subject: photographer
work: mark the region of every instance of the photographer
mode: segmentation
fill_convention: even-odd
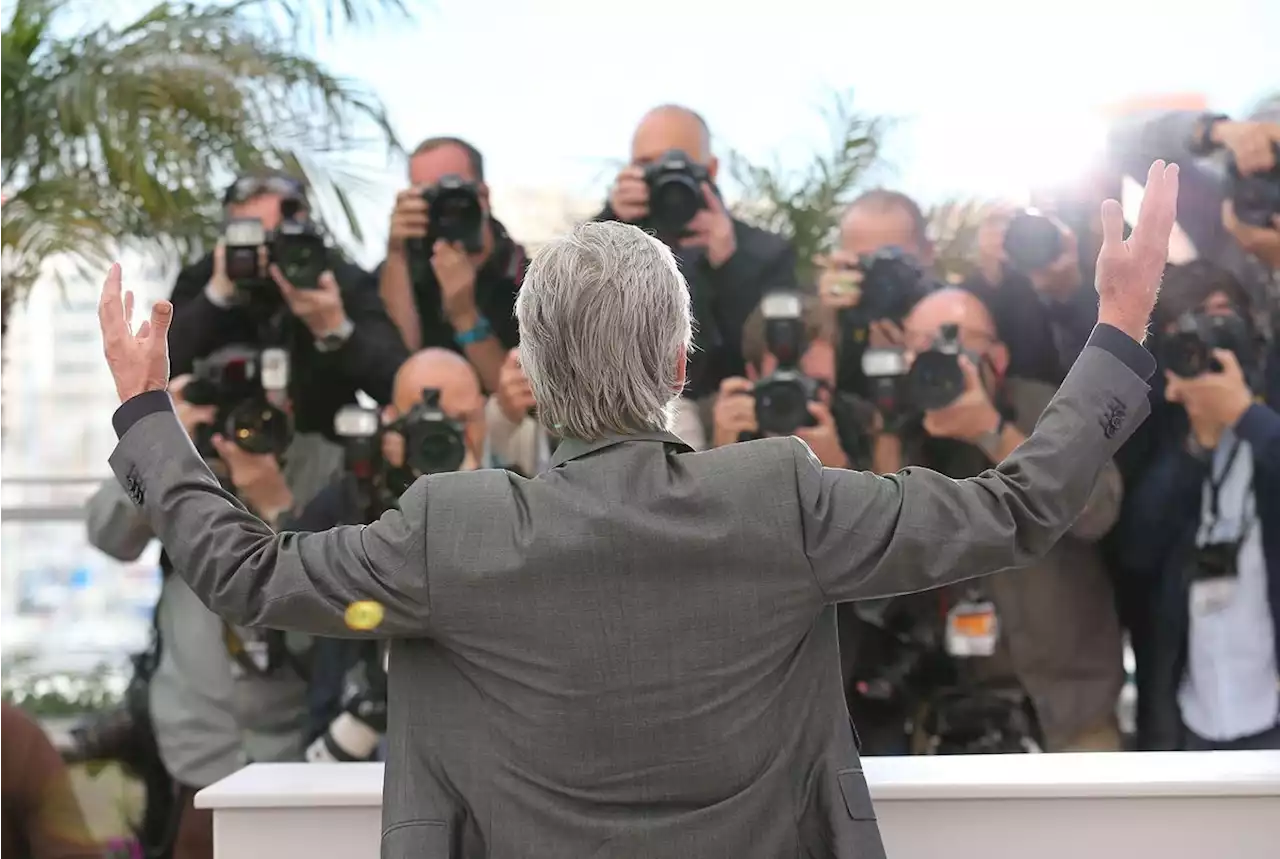
[[[767,291],[796,288],[794,253],[785,239],[735,220],[727,211],[716,185],[719,163],[711,150],[711,134],[702,116],[687,108],[666,104],[650,111],[641,121],[632,140],[630,164],[619,172],[598,220],[617,220],[638,225],[652,232],[673,249],[689,284],[696,324],[696,348],[689,358],[687,396],[697,399],[715,392],[723,378],[744,374],[739,337],[744,322]]]
[[[1009,351],[1009,375],[1059,385],[1083,348],[1096,322],[1097,308],[1096,293],[1086,285],[1076,234],[1063,220],[1032,210],[1019,211],[1007,206],[995,206],[982,221],[978,232],[979,273],[961,285],[983,300],[995,320],[997,332]]]
[[[301,433],[330,433],[335,412],[361,389],[378,401],[388,400],[394,373],[407,354],[375,291],[364,279],[364,273],[329,249],[309,218],[304,186],[296,180],[277,171],[239,177],[225,194],[226,231],[213,252],[180,271],[171,295],[175,313],[170,330],[171,372],[176,376],[192,373],[195,361],[233,342],[285,348],[293,365],[290,390],[296,426]]]
[[[1165,372],[1164,396],[1169,404],[1156,428],[1155,453],[1126,501],[1117,541],[1126,570],[1149,600],[1145,621],[1135,632],[1135,650],[1148,657],[1139,663],[1139,744],[1145,749],[1280,749],[1280,633],[1280,418],[1274,393],[1266,400],[1257,394],[1268,387],[1274,392],[1280,368],[1259,342],[1248,292],[1228,270],[1204,261],[1168,268],[1153,320],[1157,335],[1157,353]]]
[[[488,465],[506,468],[527,477],[534,476],[547,469],[559,440],[537,421],[534,393],[520,363],[518,348],[509,352],[500,372],[497,390],[489,399],[486,406]],[[677,402],[674,433],[696,451],[706,449],[706,433],[696,403],[683,397]]]
[[[794,434],[805,441],[826,467],[850,468],[854,455],[843,449],[832,406],[835,393],[835,371],[834,316],[813,297],[789,293],[773,293],[747,319],[741,336],[746,377],[730,377],[723,380],[713,406],[712,448],[762,436]]]
[[[998,574],[943,591],[944,639],[961,688],[975,692],[1000,691],[1027,698],[1041,737],[1025,738],[1050,751],[1120,749],[1115,709],[1123,681],[1120,634],[1110,583],[1094,543],[1111,528],[1119,512],[1122,486],[1115,466],[1108,466],[1099,479],[1084,513],[1032,574]],[[1050,384],[1008,377],[1009,355],[984,304],[966,290],[948,287],[922,299],[905,319],[902,332],[908,373],[902,407],[912,418],[884,414],[878,423],[885,428],[875,441],[874,471],[890,474],[910,465],[923,465],[956,479],[974,476],[1002,461],[1027,438],[1055,391]],[[898,598],[916,605],[916,614],[935,622],[939,616],[937,594]]]
[[[901,322],[916,302],[938,285],[929,273],[935,254],[926,233],[926,218],[913,199],[898,192],[879,189],[864,193],[852,202],[841,219],[838,246],[828,257],[817,260],[821,269],[818,288],[822,302],[836,314],[838,334],[837,376],[840,389],[871,400],[872,384],[865,374],[862,357],[865,349],[901,345]]]
[[[175,859],[203,859],[212,853],[212,820],[209,811],[192,807],[194,793],[251,762],[302,760],[307,722],[307,660],[311,641],[279,633],[230,627],[205,607],[179,576],[172,575],[167,555],[161,555],[163,583],[155,615],[156,636],[149,660],[151,676],[143,678],[147,713],[137,715],[150,722],[165,769],[179,785],[175,820],[166,827],[170,844],[148,845],[158,849],[173,846]],[[186,395],[208,379],[178,376],[168,386],[180,420],[199,449],[217,453],[212,468],[251,510],[273,523],[328,484],[342,467],[342,450],[316,433],[294,433],[284,454],[250,452],[228,438],[228,425],[219,425],[220,405],[192,405]],[[116,480],[108,480],[87,503],[88,541],[109,556],[124,561],[136,560],[154,537],[138,509]],[[218,366],[231,366],[242,357],[232,347],[212,356]],[[249,432],[241,442],[253,446],[253,439],[268,433]],[[262,412],[261,403],[245,412]]]
[[[514,302],[528,262],[527,254],[492,215],[481,153],[459,138],[437,137],[422,142],[408,161],[411,187],[399,193],[392,214],[386,259],[375,274],[378,291],[410,351],[436,347],[459,351],[475,368],[488,392],[497,389],[499,371],[507,352],[519,342],[514,314]]]
[[[426,349],[411,356],[396,376],[393,402],[383,412],[381,420],[365,427],[345,427],[348,471],[298,512],[279,521],[281,530],[322,531],[341,524],[368,524],[394,503],[399,491],[421,474],[477,469],[485,438],[484,400],[475,370],[458,354],[444,349]],[[331,639],[316,642],[311,674],[311,722],[307,760],[319,762],[370,760],[386,727],[385,647],[376,642]],[[438,395],[434,405],[424,402],[424,391]],[[448,694],[467,694],[463,689]],[[338,416],[342,424],[349,415]]]

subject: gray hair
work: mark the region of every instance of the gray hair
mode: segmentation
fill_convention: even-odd
[[[577,225],[569,233],[548,243],[532,259],[515,304],[519,323],[521,361],[536,400],[538,419],[548,430],[564,438],[595,440],[609,435],[672,429],[681,383],[676,368],[682,347],[687,355],[693,337],[689,289],[669,248],[635,226],[614,222],[594,222]]]

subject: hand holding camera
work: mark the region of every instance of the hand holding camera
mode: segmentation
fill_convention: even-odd
[[[315,288],[299,288],[289,281],[278,265],[270,264],[268,272],[280,291],[291,312],[304,323],[314,338],[320,339],[341,329],[347,324],[347,317],[338,284],[332,272],[324,271],[319,275]]]
[[[649,213],[649,189],[645,179],[645,168],[635,165],[629,165],[620,171],[610,192],[609,203],[610,208],[618,220],[628,223],[636,223],[646,218]]]
[[[1235,353],[1229,349],[1213,349],[1212,355],[1221,370],[1205,372],[1192,378],[1185,378],[1166,370],[1166,401],[1183,405],[1189,419],[1193,438],[1204,449],[1211,450],[1216,447],[1224,430],[1235,425],[1252,404],[1253,398]]]
[[[835,420],[830,410],[825,404],[815,401],[808,404],[809,412],[815,422],[814,426],[796,428],[795,435],[807,443],[813,453],[824,466],[831,468],[848,468],[850,464],[849,458],[841,444]]]
[[[1233,201],[1229,199],[1223,203],[1222,218],[1224,227],[1235,239],[1242,249],[1259,260],[1267,267],[1274,270],[1280,270],[1280,214],[1272,215],[1270,227],[1257,226],[1241,222],[1236,213]]]
[[[456,332],[470,331],[476,324],[478,319],[475,294],[477,275],[477,266],[460,242],[448,242],[442,238],[435,241],[431,261],[431,266],[439,283],[443,313]]]
[[[758,427],[756,415],[756,402],[753,395],[754,387],[753,383],[747,379],[739,377],[728,377],[721,382],[713,410],[713,430],[712,447],[719,447],[735,443],[743,435],[754,435],[758,433]]]
[[[686,228],[688,235],[681,240],[681,247],[695,247],[705,249],[708,263],[714,268],[721,268],[736,252],[736,238],[733,222],[719,197],[708,182],[702,182],[701,189],[704,207],[688,221]]]
[[[216,433],[212,438],[212,443],[219,457],[226,466],[229,478],[239,498],[269,524],[274,523],[278,516],[294,506],[293,496],[284,479],[278,459],[273,453],[261,454],[251,453]]]
[[[531,386],[520,364],[518,349],[511,349],[499,372],[499,383],[497,393],[498,403],[503,414],[512,424],[518,424],[530,414],[535,405],[535,401]]]
[[[1212,140],[1230,152],[1239,173],[1244,175],[1266,173],[1277,167],[1276,147],[1280,145],[1280,123],[1271,122],[1222,120],[1214,123],[1211,132]]]
[[[391,215],[388,248],[390,254],[402,254],[407,250],[409,240],[424,239],[429,232],[429,217],[428,204],[421,190],[417,188],[411,188],[399,192]]]
[[[966,354],[957,358],[964,380],[964,388],[960,396],[945,406],[924,411],[923,429],[932,437],[952,439],[972,443],[999,429],[1002,419],[986,390],[976,367]]]

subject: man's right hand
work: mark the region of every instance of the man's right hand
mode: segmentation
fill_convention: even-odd
[[[195,439],[198,426],[212,424],[216,417],[216,407],[211,405],[194,405],[186,401],[183,392],[192,379],[191,375],[187,374],[173,378],[170,382],[168,388],[178,418],[180,423],[190,438]]]
[[[419,189],[411,188],[398,192],[391,218],[388,244],[389,252],[399,254],[404,252],[406,240],[426,238],[429,224],[428,206]]]
[[[635,223],[644,219],[649,214],[649,193],[642,166],[630,165],[620,171],[610,192],[609,205],[616,219],[628,223]]]
[[[508,354],[500,370],[498,388],[496,394],[500,408],[504,416],[513,424],[521,423],[535,405],[535,401],[531,386],[519,362],[519,349],[511,349]]]
[[[1095,286],[1099,294],[1098,321],[1116,327],[1140,343],[1144,341],[1167,259],[1169,240],[1177,214],[1178,166],[1157,160],[1150,168],[1137,221],[1128,240],[1124,239],[1125,222],[1121,204],[1112,198],[1102,204],[1103,243],[1098,258]]]
[[[755,398],[752,394],[754,386],[749,380],[739,377],[730,377],[722,380],[713,410],[713,428],[712,447],[720,447],[737,442],[742,433],[754,434],[758,432]]]

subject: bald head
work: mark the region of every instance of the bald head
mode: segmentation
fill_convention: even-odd
[[[423,389],[439,389],[441,409],[452,417],[462,417],[470,414],[483,404],[483,397],[479,380],[474,370],[465,358],[454,352],[439,348],[429,348],[413,354],[400,368],[396,376],[393,389],[393,405],[400,414],[405,414],[417,403],[421,401]]]
[[[643,164],[652,162],[669,150],[680,149],[696,162],[710,168],[715,160],[712,156],[710,130],[704,119],[697,112],[682,106],[669,104],[653,108],[642,119],[634,135],[632,143],[632,163]]]
[[[841,219],[840,228],[840,247],[845,253],[856,256],[872,254],[889,247],[897,247],[907,252],[926,265],[932,264],[932,249],[928,239],[926,218],[918,204],[910,197],[902,193],[883,189],[876,189],[862,194],[849,205]]]
[[[918,302],[906,319],[906,329],[914,331],[939,331],[943,325],[955,324],[978,335],[994,340],[997,336],[994,320],[986,305],[972,293],[958,288],[944,288],[930,294]]]

